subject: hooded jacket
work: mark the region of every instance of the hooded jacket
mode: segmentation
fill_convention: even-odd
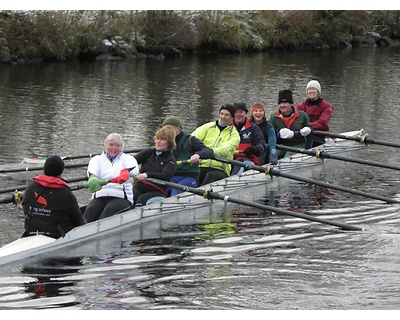
[[[76,198],[65,181],[58,177],[48,176],[43,174],[35,177],[25,190],[22,201],[22,204],[25,217],[25,231],[24,236],[37,234],[41,234],[55,238],[63,236],[74,227],[85,224],[86,222],[78,205]]]

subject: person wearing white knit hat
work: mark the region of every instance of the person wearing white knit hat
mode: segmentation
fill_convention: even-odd
[[[333,111],[334,109],[332,105],[321,97],[321,86],[318,80],[312,80],[307,83],[306,89],[306,100],[297,104],[295,108],[308,114],[313,130],[318,131],[329,131],[329,123],[332,117]],[[322,136],[318,136],[311,134],[307,136],[305,148],[308,149],[325,143],[325,138]]]
[[[308,82],[306,89],[306,93],[308,94],[308,90],[313,88],[317,90],[320,96],[321,94],[321,88],[320,83],[316,80],[312,80]]]

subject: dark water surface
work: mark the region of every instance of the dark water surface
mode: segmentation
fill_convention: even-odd
[[[238,205],[217,206],[210,215],[192,222],[189,211],[168,222],[155,221],[123,233],[87,243],[51,255],[1,267],[0,284],[0,310],[59,308],[101,310],[105,309],[154,310],[180,309],[227,310],[400,310],[400,206],[294,181],[289,181],[272,187],[259,187],[249,200],[313,214],[324,219],[330,219],[362,227],[364,231],[343,231],[334,227]],[[314,77],[321,82],[322,94],[335,108],[330,131],[337,132],[365,129],[371,138],[399,143],[400,98],[400,49],[375,48],[322,52],[273,53],[246,55],[197,56],[165,61],[148,60],[15,66],[0,66],[0,166],[20,162],[23,158],[53,154],[76,155],[101,152],[103,139],[111,132],[120,132],[125,140],[125,150],[151,145],[154,133],[168,115],[177,115],[183,120],[185,130],[190,131],[207,121],[217,119],[220,104],[244,101],[250,106],[256,103],[264,104],[270,114],[276,111],[278,90],[292,88],[296,103],[304,99],[306,83]],[[310,178],[389,198],[399,198],[399,178],[397,170],[328,159],[321,169],[310,170]],[[0,204],[0,245],[18,239],[23,229],[22,213],[11,204]],[[352,157],[400,166],[398,149],[374,144],[355,152]],[[1,189],[24,184],[38,172],[0,173]],[[84,167],[65,171],[66,178],[85,176]],[[87,190],[76,192],[80,204],[85,204],[90,196]],[[241,196],[239,188],[234,197]]]

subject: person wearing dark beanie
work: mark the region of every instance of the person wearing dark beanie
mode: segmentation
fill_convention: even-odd
[[[291,90],[286,89],[279,91],[278,98],[278,109],[275,113],[271,115],[269,121],[273,126],[277,136],[277,143],[291,147],[300,148],[305,148],[306,137],[312,132],[312,129],[308,115],[305,112],[296,110],[293,106],[293,96]],[[278,159],[289,156],[293,153],[284,150],[277,150],[277,155]]]
[[[295,109],[305,112],[309,116],[311,125],[313,130],[322,131],[329,131],[329,123],[332,117],[334,109],[332,105],[321,97],[321,87],[320,83],[316,80],[312,80],[307,83],[306,89],[306,100],[303,101],[296,105]],[[306,141],[305,148],[307,149],[318,146],[325,143],[325,137],[321,136],[316,136],[312,133],[306,137]]]
[[[163,126],[169,125],[183,129],[182,128],[182,124],[179,118],[178,118],[174,116],[170,116],[165,119],[162,125]]]
[[[43,169],[43,173],[33,178],[33,180],[26,188],[22,199],[22,203],[25,219],[24,223],[25,229],[23,237],[39,234],[48,236],[54,238],[58,238],[63,236],[75,227],[86,223],[75,196],[65,181],[60,177],[64,170],[64,162],[59,156],[55,155],[46,159]]]
[[[282,102],[286,102],[290,104],[293,104],[293,98],[292,91],[290,90],[280,90],[278,96],[278,105],[282,103]]]
[[[200,169],[199,163],[203,159],[208,159],[213,157],[213,153],[211,149],[205,146],[204,143],[194,136],[182,129],[182,124],[180,119],[174,116],[170,116],[163,121],[162,128],[167,128],[174,131],[176,135],[175,138],[176,145],[173,151],[175,157],[177,161],[182,161],[183,163],[177,166],[175,174],[171,178],[171,182],[187,186],[193,188],[197,188],[199,183]],[[170,189],[170,196],[174,196],[183,192],[182,190],[174,189]],[[190,159],[190,163],[186,162]]]
[[[235,114],[235,107],[230,104],[224,104],[219,109],[219,119],[216,121],[209,122],[199,127],[191,134],[203,142],[206,147],[212,149],[214,156],[226,158],[231,160],[233,159],[233,155],[240,142],[240,137],[238,132],[234,125],[232,125]],[[231,165],[212,159],[203,160],[200,165],[200,175],[199,180],[200,186],[202,186],[227,177],[231,175]]]
[[[65,165],[64,166],[64,161],[57,154],[46,159],[43,169],[44,174],[48,176],[52,176],[56,177],[61,175],[63,173]]]

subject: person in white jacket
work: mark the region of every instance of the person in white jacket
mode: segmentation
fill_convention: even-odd
[[[111,216],[133,205],[132,181],[132,177],[139,175],[139,166],[134,156],[122,152],[124,144],[122,137],[117,133],[111,133],[104,139],[104,152],[91,158],[88,165],[87,174],[89,178],[88,185],[90,190],[93,194],[92,199],[86,207],[84,215],[87,222],[91,222]],[[102,185],[100,183],[101,180],[108,180],[112,182]]]

